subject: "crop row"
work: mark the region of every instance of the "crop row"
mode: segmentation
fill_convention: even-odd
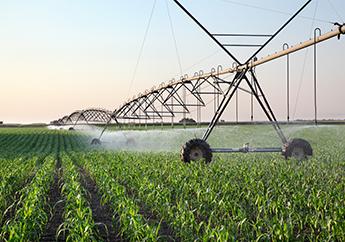
[[[312,160],[305,163],[301,166],[293,162],[287,163],[261,160],[257,162],[251,161],[231,162],[233,163],[218,162],[209,166],[195,163],[186,166],[177,161],[172,161],[172,157],[167,155],[148,155],[118,154],[110,153],[106,155],[95,153],[89,158],[108,171],[117,182],[133,190],[139,198],[164,219],[168,221],[179,237],[187,239],[193,234],[196,239],[211,239],[226,240],[230,238],[248,240],[256,238],[269,239],[325,239],[344,238],[344,205],[344,172],[339,172],[342,163],[316,163]]]
[[[23,187],[32,176],[34,175],[36,166],[35,165],[38,158],[33,156],[32,158],[24,161],[20,158],[13,160],[2,160],[2,167],[0,170],[0,217],[0,223],[2,225],[3,217],[10,209],[10,205],[14,202],[15,198],[15,192],[18,191],[18,188]],[[9,209],[5,211],[8,207]]]
[[[85,189],[81,186],[80,179],[80,175],[77,169],[70,159],[67,155],[63,155],[62,158],[63,180],[63,184],[61,190],[62,195],[65,202],[65,206],[63,216],[64,222],[60,226],[58,230],[58,237],[64,234],[68,235],[63,237],[65,237],[67,241],[97,241],[96,232],[96,227],[92,217],[92,212],[86,198],[86,193]]]
[[[59,151],[64,151],[67,149],[81,150],[85,150],[87,146],[87,136],[76,133],[72,133],[67,131],[62,131],[42,129],[13,129],[5,129],[0,131],[0,159],[13,159],[17,157],[29,158],[35,155],[46,154],[55,154]],[[73,146],[68,147],[67,143]]]
[[[14,203],[20,189],[26,185],[30,180],[45,161],[45,157],[50,154],[55,154],[52,156],[56,156],[56,152],[58,149],[58,144],[57,140],[58,136],[52,135],[48,135],[44,132],[36,134],[32,134],[20,135],[21,133],[6,136],[1,141],[1,149],[0,160],[1,164],[0,171],[0,212],[1,210],[0,224],[2,224],[4,216],[9,213],[7,212],[14,209],[10,205]]]
[[[14,212],[14,216],[2,226],[0,241],[34,241],[40,239],[48,219],[49,209],[55,204],[48,204],[54,169],[54,157],[61,156],[63,174],[61,198],[65,206],[63,213],[63,224],[57,229],[61,238],[65,234],[67,240],[91,241],[100,240],[97,229],[100,224],[95,224],[87,193],[81,182],[80,168],[95,181],[103,203],[110,207],[113,214],[113,223],[123,239],[135,241],[147,240],[152,241],[168,239],[161,236],[161,229],[167,225],[173,236],[183,241],[229,241],[233,240],[246,241],[256,240],[345,241],[345,201],[344,136],[337,137],[343,139],[336,147],[330,133],[316,145],[316,157],[300,164],[293,161],[286,161],[273,155],[240,155],[222,156],[209,165],[198,163],[184,164],[180,162],[176,154],[162,154],[107,152],[100,150],[81,153],[73,153],[88,150],[87,137],[74,132],[60,131],[48,131],[43,129],[38,132],[26,132],[19,131],[9,135],[0,135],[0,213],[0,224]]]
[[[114,218],[118,218],[113,222],[116,226],[119,222],[121,237],[128,239],[130,241],[157,241],[159,238],[159,234],[160,224],[149,224],[139,212],[140,208],[136,202],[127,195],[125,187],[121,185],[113,178],[109,174],[107,169],[96,161],[94,162],[90,160],[84,159],[81,154],[74,159],[87,170],[96,183],[100,193],[102,194],[102,202],[109,205],[114,211]]]
[[[13,218],[6,222],[2,229],[1,240],[10,241],[33,241],[38,240],[49,218],[47,211],[48,201],[47,199],[49,191],[53,181],[53,175],[55,164],[53,157],[47,157],[43,165],[37,172],[32,182],[21,191],[21,195],[16,205],[16,212]]]
[[[53,136],[38,134],[40,133],[36,134],[20,135],[13,135],[10,140],[5,141],[1,145],[2,149],[2,153],[1,156],[11,158],[9,157],[24,155],[24,156],[28,156],[33,153],[37,153],[42,152],[42,150],[51,144],[54,143]]]
[[[193,212],[188,205],[188,201],[183,201],[181,206],[172,204],[171,201],[171,193],[170,189],[164,189],[164,187],[154,183],[150,176],[146,176],[146,174],[137,171],[147,164],[139,161],[136,165],[111,153],[108,157],[103,157],[98,153],[90,154],[90,157],[84,157],[85,160],[90,160],[90,163],[98,163],[98,166],[103,168],[110,175],[113,182],[122,184],[135,195],[138,200],[150,207],[153,213],[158,215],[169,223],[170,227],[174,230],[175,236],[185,240],[191,240],[201,238],[201,227],[205,225],[203,223],[199,224],[196,220]],[[158,169],[156,170],[151,170],[151,174],[154,174]]]

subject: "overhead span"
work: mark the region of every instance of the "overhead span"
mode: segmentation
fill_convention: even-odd
[[[60,125],[75,125],[79,123],[87,123],[85,124],[94,123],[100,123],[100,124],[104,123],[108,123],[112,118],[112,116],[113,112],[104,109],[98,108],[90,108],[88,109],[75,111],[69,115],[64,116],[64,117],[52,122],[53,123],[57,123]]]
[[[86,123],[107,123],[112,117],[112,112],[108,110],[97,108],[91,108],[89,109],[83,110],[80,114],[78,119],[77,122],[80,121],[85,120]]]
[[[128,100],[117,109],[112,115],[118,119],[151,119],[169,117],[173,117],[178,113],[189,113],[191,107],[195,107],[206,106],[204,95],[214,95],[214,106],[217,107],[222,104],[217,100],[219,95],[227,96],[227,92],[233,87],[237,77],[246,70],[254,70],[254,68],[268,62],[322,42],[337,36],[339,37],[345,33],[345,24],[337,26],[334,30],[319,36],[315,36],[314,38],[290,47],[283,50],[259,59],[255,57],[244,64],[233,63],[232,67],[224,69],[218,67],[216,71],[213,67],[212,71],[204,74],[202,71],[195,73],[193,77],[184,76],[177,80],[173,80],[167,83],[163,83],[157,87],[154,87]],[[235,79],[228,81],[225,78],[230,75],[235,75]],[[244,89],[238,86],[236,88],[245,92],[252,94],[253,92]],[[192,97],[192,100],[186,100],[186,95]],[[257,91],[257,86],[254,85],[254,90]],[[182,91],[186,93],[182,95]]]
[[[140,94],[127,101],[116,110],[114,111],[113,116],[117,119],[158,119],[174,117],[178,114],[189,113],[194,109],[199,107],[203,107],[207,105],[210,98],[206,99],[206,96],[211,96],[215,106],[219,106],[219,95],[223,95],[229,88],[232,84],[232,81],[227,80],[225,78],[220,78],[219,74],[222,70],[221,65],[217,69],[213,69],[208,75],[204,75],[202,71],[194,74],[193,78],[188,78],[187,74],[178,81],[173,80],[167,83],[162,83],[159,87],[155,87]],[[251,92],[243,88],[239,89],[245,92],[249,93]]]

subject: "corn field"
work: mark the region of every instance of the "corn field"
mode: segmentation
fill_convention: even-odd
[[[113,150],[89,146],[91,137],[83,133],[37,128],[0,129],[0,241],[264,241],[345,241],[345,127],[339,125],[336,129],[325,127],[316,131],[304,130],[302,135],[312,140],[315,154],[311,159],[301,162],[294,160],[286,160],[277,154],[234,154],[217,156],[211,164],[200,162],[182,163],[177,152],[159,152],[155,153]]]

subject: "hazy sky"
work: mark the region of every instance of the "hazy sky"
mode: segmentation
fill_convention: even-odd
[[[170,0],[157,0],[151,24],[135,77],[134,71],[154,0],[0,0],[0,120],[7,122],[48,122],[79,109],[91,107],[100,107],[113,110],[126,99],[146,89],[181,75],[167,10],[169,9],[172,21],[183,73],[191,74],[201,69],[207,71],[221,63],[225,67],[232,65],[232,61]],[[232,33],[260,33],[271,34],[289,18],[289,14],[294,12],[307,0],[180,0],[211,32]],[[344,72],[345,64],[345,36],[339,40],[335,38],[319,45],[318,65],[319,99],[319,118],[345,118]],[[321,27],[323,34],[334,28],[330,22],[345,22],[345,0],[314,0],[304,12],[285,31],[261,53],[259,57],[281,50],[284,42],[294,45],[311,37],[315,27]],[[313,118],[313,102],[312,48],[291,56],[291,118]],[[280,120],[285,118],[285,57],[257,68],[258,77]],[[245,120],[249,118],[249,96],[240,95],[240,119]],[[243,61],[251,51],[234,47],[231,51]],[[234,111],[230,108],[225,115],[224,119],[233,119]],[[234,42],[249,42],[249,40],[233,39]],[[261,112],[257,112],[257,119],[262,119]]]

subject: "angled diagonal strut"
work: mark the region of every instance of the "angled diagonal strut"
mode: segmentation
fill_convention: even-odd
[[[228,51],[225,47],[227,45],[222,45],[202,24],[177,0],[173,0],[199,27],[233,59],[240,66],[244,66],[243,70],[236,70],[236,74],[233,81],[230,86],[217,110],[210,123],[202,139],[206,141],[213,129],[218,122],[221,116],[235,93],[239,87],[242,80],[245,79],[246,81],[267,117],[274,127],[278,135],[281,139],[283,143],[288,142],[286,138],[277,122],[276,118],[254,74],[249,66],[249,64],[256,55],[260,52],[282,31],[303,9],[310,4],[312,0],[308,0],[299,10],[272,35],[268,37],[270,37],[258,50],[254,52],[252,56],[242,65],[236,57]],[[255,86],[259,88],[259,95],[257,91],[251,84],[246,75],[248,69],[254,80]],[[260,94],[263,98],[264,103],[260,98]]]

